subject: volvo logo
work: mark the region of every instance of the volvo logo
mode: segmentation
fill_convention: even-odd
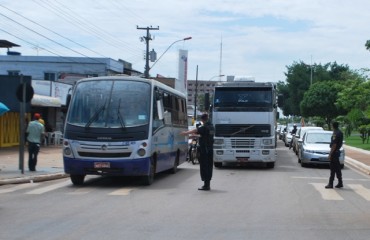
[[[105,143],[104,145],[102,145],[101,149],[104,151],[106,151],[108,147]]]

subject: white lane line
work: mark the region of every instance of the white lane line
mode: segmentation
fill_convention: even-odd
[[[366,188],[360,184],[347,184],[348,186],[349,187],[354,190],[357,194],[364,198],[365,200],[370,201],[370,190]]]
[[[55,190],[59,188],[61,188],[65,186],[71,185],[71,183],[69,179],[68,181],[66,181],[59,183],[47,186],[48,187],[39,188],[26,193],[27,194],[42,194],[50,191]]]
[[[326,180],[329,178],[327,177],[319,177],[303,176],[293,176],[290,178],[297,179],[309,179],[322,180],[322,179]],[[370,181],[370,178],[362,179],[358,178],[360,179],[350,178],[343,178],[343,181],[357,181],[366,182]]]
[[[35,187],[39,185],[39,183],[26,183],[24,184],[20,184],[16,186],[4,189],[2,189],[0,190],[0,194],[14,192],[18,190],[19,190]]]
[[[118,195],[125,196],[130,194],[130,192],[134,189],[122,188],[120,189],[119,189],[110,193],[109,194],[109,195],[113,195],[117,196]]]
[[[81,195],[86,194],[94,190],[93,188],[89,187],[81,187],[83,188],[79,188],[72,192],[67,193],[70,195]]]
[[[320,193],[322,198],[325,200],[344,200],[336,191],[335,189],[326,189],[325,186],[327,184],[323,183],[311,183],[309,184],[313,185],[316,190]]]

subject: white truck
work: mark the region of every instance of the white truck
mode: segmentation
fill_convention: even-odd
[[[219,168],[228,163],[238,164],[257,163],[263,163],[266,167],[273,168],[275,164],[276,158],[275,132],[277,103],[276,102],[276,84],[268,82],[240,81],[220,82],[215,88],[212,107],[212,122],[215,128],[214,143],[214,166]]]

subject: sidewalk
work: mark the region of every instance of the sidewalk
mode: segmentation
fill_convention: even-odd
[[[28,171],[28,155],[27,148],[25,148],[24,159],[24,174],[19,169],[19,147],[4,148],[0,148],[0,185],[33,182],[37,182],[50,180],[69,177],[69,175],[64,173],[63,163],[62,146],[45,146],[41,147],[38,157],[38,162],[36,167],[37,171],[33,172]],[[345,165],[353,167],[362,172],[370,175],[370,151],[367,151],[349,146],[345,146],[346,156],[345,161]]]
[[[28,169],[28,154],[27,147],[25,147],[24,156],[24,173],[20,170],[19,165],[20,152],[19,147],[0,148],[0,185],[33,182],[37,182],[61,178],[69,177],[69,175],[64,173],[63,162],[62,147],[61,145],[42,146],[38,155],[38,160],[36,168],[37,172],[30,172]]]

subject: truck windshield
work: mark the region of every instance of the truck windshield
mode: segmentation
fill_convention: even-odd
[[[148,124],[150,112],[150,84],[142,82],[126,81],[103,80],[99,81],[88,81],[79,83],[75,88],[72,101],[69,107],[69,112],[67,122],[70,124],[87,128],[125,128]]]
[[[233,88],[218,88],[215,90],[214,101],[214,106],[215,110],[222,111],[265,111],[273,108],[272,92],[272,88],[246,88],[237,87]]]

